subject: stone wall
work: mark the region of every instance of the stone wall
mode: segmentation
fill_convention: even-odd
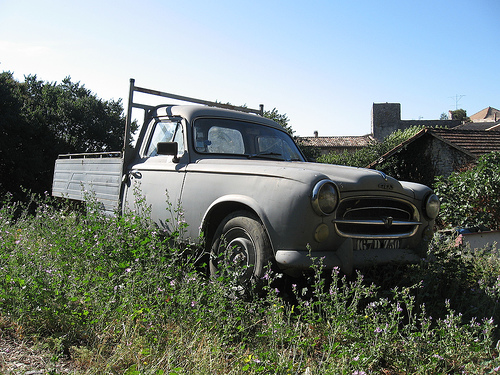
[[[373,103],[372,111],[371,115],[372,119],[371,128],[372,126],[372,133],[375,139],[382,141],[385,137],[398,129],[400,125],[401,119],[401,107],[400,103]]]
[[[429,158],[432,162],[432,171],[435,176],[443,176],[448,177],[451,173],[459,170],[469,164],[475,162],[475,159],[447,144],[433,137],[432,138],[425,152],[425,157]]]
[[[401,107],[400,103],[373,103],[372,112],[372,133],[375,139],[381,141],[396,130],[403,130],[414,126],[437,127],[442,127],[451,128],[461,124],[460,120],[401,120]]]
[[[435,177],[440,176],[448,177],[451,173],[459,170],[470,163],[474,163],[475,159],[460,151],[454,147],[442,141],[427,133],[421,137],[410,143],[389,158],[383,170],[386,173],[401,180],[416,182],[424,184],[429,186],[433,186]]]

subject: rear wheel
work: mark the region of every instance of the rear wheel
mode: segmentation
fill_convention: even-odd
[[[264,275],[266,266],[271,259],[271,247],[269,239],[263,225],[255,214],[245,211],[237,211],[225,217],[219,226],[215,233],[211,248],[210,261],[210,271],[212,276],[222,275],[226,275],[232,278],[241,285],[246,286],[253,280],[260,280]]]

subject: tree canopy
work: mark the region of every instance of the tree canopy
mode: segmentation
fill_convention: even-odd
[[[16,81],[11,72],[1,72],[0,77],[0,149],[0,193],[10,192],[19,195],[22,187],[36,193],[42,193],[50,190],[54,165],[57,155],[63,153],[113,151],[120,150],[123,145],[123,133],[125,118],[121,100],[113,100],[107,101],[99,98],[78,82],[74,84],[69,76],[60,83],[51,83],[38,80],[35,74],[26,76],[24,82]]]
[[[470,120],[467,114],[466,110],[462,109],[456,109],[458,110],[451,111],[451,116],[453,120],[459,120],[465,122],[469,121]]]
[[[295,132],[289,124],[289,119],[287,115],[285,114],[280,114],[276,108],[273,108],[273,110],[268,110],[264,111],[264,117],[268,118],[278,123],[279,124],[293,137],[293,136]]]

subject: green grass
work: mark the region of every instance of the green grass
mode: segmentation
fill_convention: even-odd
[[[345,277],[336,270],[322,276],[320,258],[315,273],[301,279],[290,279],[269,272],[264,295],[243,299],[234,297],[231,280],[209,278],[199,264],[197,254],[179,245],[175,236],[169,237],[145,218],[148,210],[138,210],[117,218],[103,217],[96,208],[89,207],[85,215],[54,204],[49,198],[39,199],[28,206],[14,203],[5,198],[0,210],[0,325],[2,333],[30,338],[53,351],[55,357],[70,356],[78,366],[78,374],[311,374],[495,373],[500,370],[498,351],[499,329],[500,261],[494,251],[475,253],[453,247],[446,238],[436,239],[432,251],[433,260],[410,266],[389,266],[366,269],[351,277]]]

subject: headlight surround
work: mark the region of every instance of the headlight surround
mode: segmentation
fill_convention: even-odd
[[[426,198],[425,203],[424,210],[427,217],[431,219],[435,219],[438,215],[440,207],[440,201],[437,195],[435,194],[431,194]]]
[[[339,195],[338,190],[335,184],[330,180],[320,180],[314,187],[312,193],[311,201],[313,209],[318,215],[322,216],[326,216],[332,214],[338,206],[339,199]]]

